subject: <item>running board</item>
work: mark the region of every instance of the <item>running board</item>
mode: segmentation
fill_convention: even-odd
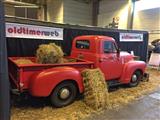
[[[110,87],[115,86],[123,84],[121,83],[117,80],[110,80],[108,81],[107,82],[108,86]]]

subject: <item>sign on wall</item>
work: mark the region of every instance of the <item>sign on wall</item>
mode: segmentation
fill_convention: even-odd
[[[39,39],[57,40],[63,40],[63,28],[59,28],[47,27],[42,26],[30,25],[23,24],[13,23],[6,23],[6,37],[19,38],[24,38]]]
[[[142,42],[143,40],[143,34],[131,33],[120,33],[120,41],[123,42]]]

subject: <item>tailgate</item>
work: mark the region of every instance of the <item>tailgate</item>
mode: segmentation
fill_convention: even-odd
[[[10,80],[13,80],[11,82],[15,83],[13,84],[16,85],[17,88],[19,88],[19,74],[20,68],[18,68],[18,67],[10,58],[8,62],[8,66],[9,76]]]

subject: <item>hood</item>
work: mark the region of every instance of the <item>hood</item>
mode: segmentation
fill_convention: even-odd
[[[120,52],[120,59],[125,63],[129,61],[134,60],[134,55],[132,55],[129,53],[125,51],[121,51],[123,52]]]

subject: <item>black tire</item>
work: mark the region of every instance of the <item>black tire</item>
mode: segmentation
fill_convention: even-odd
[[[129,87],[136,87],[139,83],[142,77],[142,75],[140,71],[136,71],[132,74],[131,79],[129,85]]]
[[[74,102],[75,99],[77,94],[77,88],[75,84],[71,82],[67,81],[68,82],[64,82],[58,85],[53,91],[50,97],[52,105],[56,107],[63,107],[68,105]],[[68,92],[65,91],[69,91],[69,96],[68,93]],[[66,94],[63,93],[66,92]],[[66,96],[67,94],[68,96]]]

